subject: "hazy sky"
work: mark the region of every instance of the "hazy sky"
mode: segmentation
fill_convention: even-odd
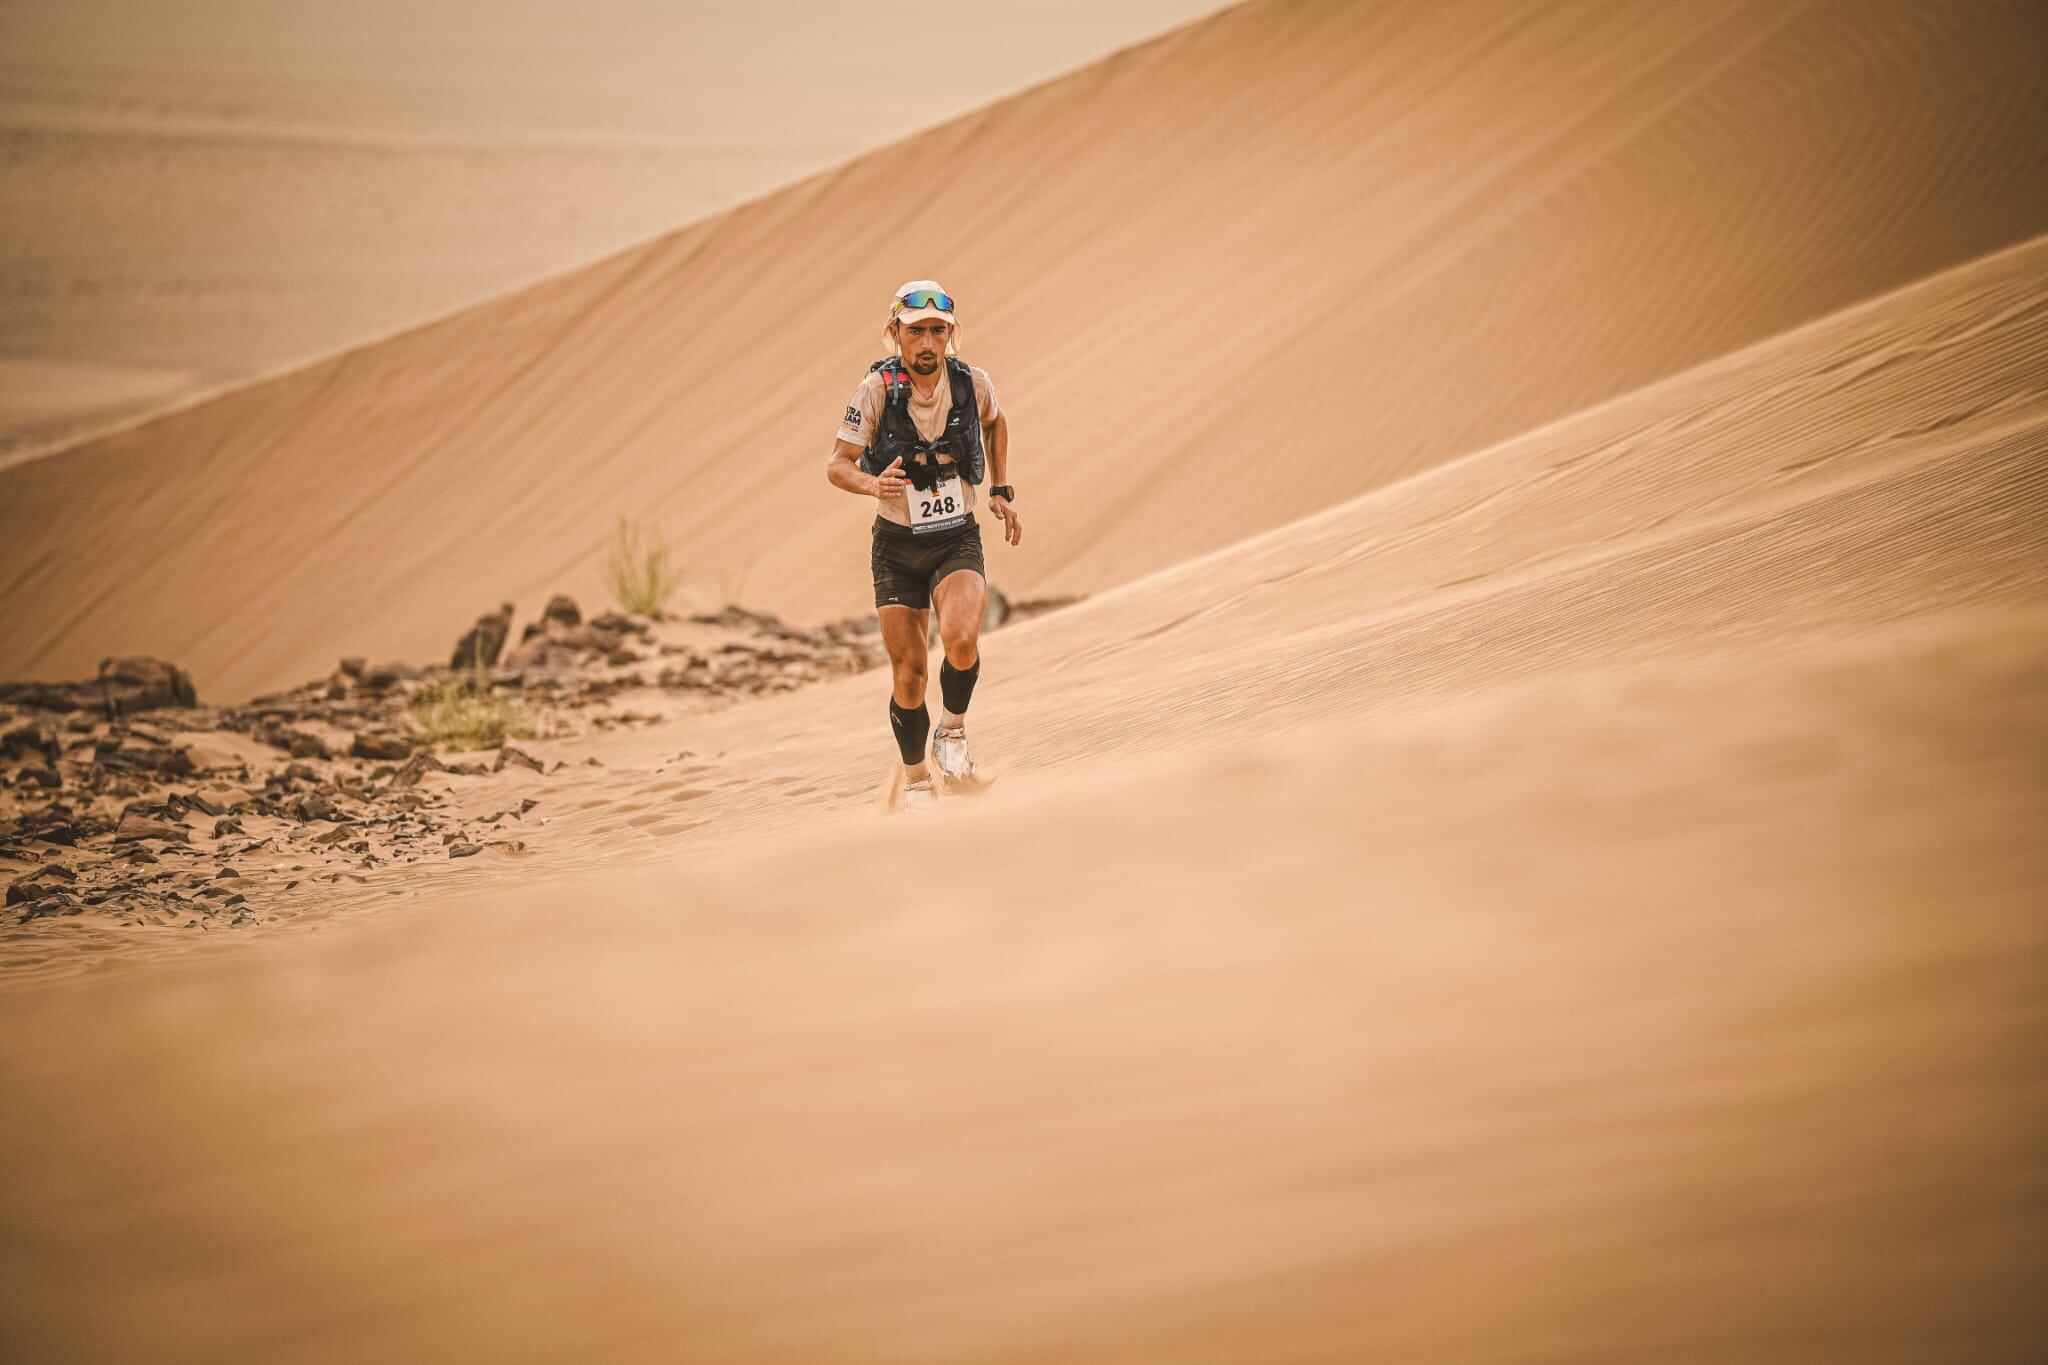
[[[246,0],[0,0],[0,113],[39,122],[65,113],[142,120],[173,114],[190,119],[263,117],[311,127],[492,137],[521,132],[670,142],[784,140],[793,134],[841,145],[860,145],[928,124],[1224,6],[1216,0],[993,0],[914,11],[845,0],[748,0],[744,3],[661,0]]]

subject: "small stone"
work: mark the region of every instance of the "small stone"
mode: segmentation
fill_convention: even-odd
[[[326,795],[316,791],[300,798],[295,807],[296,814],[302,822],[337,819],[339,813],[338,809]]]
[[[538,773],[545,773],[545,768],[539,760],[517,747],[508,744],[500,747],[492,768],[493,772],[501,771],[509,765],[516,765],[528,768]]]
[[[422,681],[427,675],[423,669],[398,661],[390,661],[366,668],[361,680],[365,687],[374,691],[386,691],[402,683]]]
[[[482,846],[478,844],[465,842],[455,844],[449,847],[449,855],[450,859],[473,856],[482,852]]]
[[[391,780],[394,786],[409,787],[416,785],[427,772],[446,771],[446,766],[424,749],[415,752],[393,773]]]
[[[184,824],[157,819],[132,810],[123,815],[113,834],[116,843],[150,839],[181,843],[189,842],[190,832]]]
[[[212,837],[218,839],[231,835],[244,834],[245,830],[238,818],[230,816],[218,819],[214,822]]]
[[[411,741],[396,735],[366,731],[355,734],[350,751],[354,757],[372,760],[403,760],[411,754],[413,747]]]
[[[0,735],[0,756],[13,757],[28,753],[42,754],[47,763],[54,765],[63,751],[55,730],[47,726],[32,724],[21,724]]]
[[[473,627],[457,643],[451,657],[451,668],[494,667],[503,651],[514,609],[513,604],[505,603],[496,611],[479,617]]]

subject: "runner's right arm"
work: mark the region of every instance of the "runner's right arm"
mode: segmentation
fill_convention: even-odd
[[[902,496],[908,481],[901,472],[902,462],[900,456],[878,476],[869,474],[859,468],[858,462],[866,448],[838,438],[827,466],[827,479],[835,486],[852,493],[874,497],[883,502]]]

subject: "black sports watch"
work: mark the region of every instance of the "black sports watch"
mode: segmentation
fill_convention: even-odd
[[[1007,484],[992,486],[989,491],[991,497],[999,497],[1011,502],[1016,502],[1016,494],[1013,486]]]

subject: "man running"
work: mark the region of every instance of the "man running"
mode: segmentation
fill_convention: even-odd
[[[947,791],[971,787],[976,781],[963,723],[979,672],[978,640],[986,594],[982,541],[973,512],[985,469],[993,476],[987,499],[1013,547],[1022,541],[1014,491],[1007,483],[1007,425],[987,373],[956,358],[955,301],[933,280],[906,283],[893,297],[885,334],[895,353],[872,364],[845,411],[826,474],[841,489],[878,500],[871,560],[881,634],[894,671],[889,715],[904,768],[903,806],[916,811],[934,805],[933,766]],[[930,612],[935,605],[944,657],[939,673],[944,711],[934,733],[925,701]],[[931,737],[931,765],[926,762],[927,734]]]

